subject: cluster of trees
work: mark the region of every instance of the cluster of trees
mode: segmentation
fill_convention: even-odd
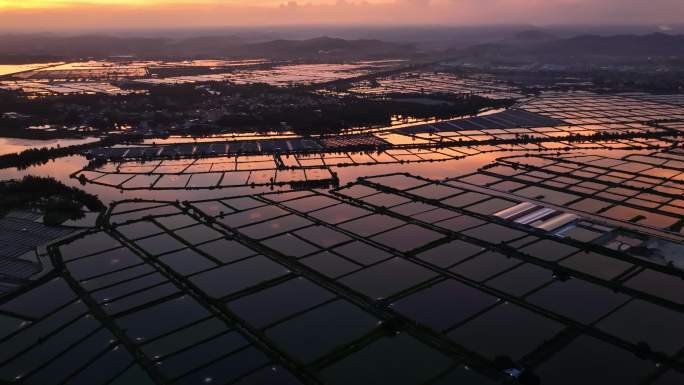
[[[30,167],[47,163],[52,159],[79,154],[86,150],[94,148],[111,146],[125,142],[136,142],[143,138],[136,135],[117,135],[104,138],[99,141],[80,145],[60,147],[33,149],[28,149],[19,153],[4,154],[0,156],[0,169],[15,167],[21,170]]]
[[[11,210],[32,208],[41,210],[44,214],[44,222],[48,225],[58,225],[65,221],[83,218],[85,209],[96,212],[104,210],[106,206],[95,196],[76,188],[67,186],[53,178],[48,178],[33,176],[26,176],[20,181],[13,180],[0,182],[0,213],[5,213]]]
[[[214,123],[218,126],[226,129],[231,128],[239,130],[263,127],[277,127],[284,121],[296,132],[306,135],[314,135],[335,132],[348,128],[382,126],[390,124],[393,116],[400,115],[420,119],[438,118],[442,119],[475,115],[485,108],[498,108],[511,106],[511,100],[493,100],[473,95],[464,96],[437,94],[403,95],[389,95],[381,99],[351,96],[339,98],[336,103],[323,103],[315,107],[295,105],[275,109],[267,109],[258,113],[242,113],[226,114]]]
[[[0,156],[0,169],[15,167],[21,170],[38,165],[45,164],[52,159],[72,155],[83,149],[87,148],[87,145],[81,145],[77,146],[50,148],[28,149],[19,153],[8,154]]]
[[[386,95],[381,98],[322,93],[309,86],[278,87],[266,84],[253,84],[239,85],[222,82],[215,82],[199,86],[195,84],[163,85],[123,84],[119,86],[147,90],[146,94],[116,95],[66,95],[35,99],[29,99],[13,93],[0,93],[0,112],[15,112],[29,116],[28,119],[0,121],[7,135],[22,136],[22,129],[25,134],[37,135],[40,131],[23,129],[30,125],[50,124],[58,126],[74,126],[85,125],[98,132],[107,132],[121,125],[137,126],[145,121],[150,127],[165,131],[174,126],[182,126],[190,119],[196,120],[198,128],[203,133],[252,130],[272,130],[281,126],[281,122],[285,122],[293,129],[304,134],[314,134],[337,131],[344,128],[377,126],[390,124],[392,116],[399,115],[417,118],[445,118],[473,115],[483,108],[507,106],[510,102],[490,100],[482,97],[442,94],[400,94]],[[197,111],[226,110],[224,115],[215,122]],[[60,135],[72,136],[80,134],[60,131]]]
[[[212,88],[219,88],[219,93],[212,93],[204,87],[199,87],[195,84],[161,85],[151,85],[140,83],[122,82],[119,87],[146,92],[126,95],[108,95],[104,94],[86,95],[56,95],[40,98],[28,98],[20,93],[0,90],[0,124],[5,134],[17,137],[35,137],[53,135],[36,130],[25,130],[26,127],[48,124],[56,126],[69,126],[86,125],[97,131],[107,131],[115,129],[119,125],[137,125],[145,119],[153,126],[164,126],[184,121],[183,114],[224,106],[223,94],[250,97],[262,96],[267,93],[280,92],[279,88],[266,85],[230,85],[222,83],[213,83]],[[1,115],[7,112],[15,112],[29,117],[25,119],[2,119]],[[75,136],[69,132],[59,131],[60,137]]]

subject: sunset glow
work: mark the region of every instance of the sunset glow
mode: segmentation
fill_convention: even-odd
[[[27,29],[38,27],[45,29],[114,28],[197,27],[275,25],[416,25],[435,24],[452,26],[459,25],[506,24],[524,23],[541,25],[554,24],[589,24],[599,22],[605,24],[664,24],[676,22],[684,12],[684,2],[677,0],[655,0],[648,2],[640,0],[486,0],[273,0],[51,0],[0,0],[0,29]]]
[[[166,7],[184,5],[251,5],[249,6],[261,5],[275,6],[281,3],[273,0],[255,0],[251,1],[235,0],[216,1],[216,0],[181,1],[157,0],[31,0],[20,2],[19,3],[13,0],[0,0],[0,9],[41,9],[70,8],[88,6],[150,7]],[[317,3],[326,3],[324,1]]]

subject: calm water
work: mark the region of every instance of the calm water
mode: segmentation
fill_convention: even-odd
[[[398,148],[380,153],[333,153],[275,158],[270,155],[111,163],[99,168],[84,185],[70,176],[87,165],[84,156],[70,156],[24,170],[0,170],[0,180],[29,174],[50,176],[99,196],[106,203],[135,198],[146,200],[115,203],[102,220],[109,224],[57,245],[53,258],[65,267],[14,300],[0,302],[0,380],[22,378],[28,384],[274,384],[322,384],[477,385],[519,383],[510,377],[533,372],[543,385],[609,384],[662,385],[683,384],[684,282],[682,272],[658,255],[657,244],[677,252],[682,236],[666,228],[674,220],[684,220],[681,177],[684,163],[674,150],[597,150],[582,142],[570,151],[509,145],[442,148]],[[213,185],[228,179],[268,182],[273,168],[282,173],[284,163],[297,179],[308,170],[336,172],[341,187],[282,191],[270,187],[186,188]],[[119,190],[120,186],[140,187],[167,176],[164,185],[176,190]],[[548,231],[541,224],[570,212],[578,219]],[[411,139],[391,132],[382,137],[400,143],[427,142],[433,134]],[[536,223],[522,220],[545,211]],[[525,209],[509,216],[503,214],[523,205]],[[603,145],[624,148],[624,141]]]
[[[0,65],[0,76],[13,74],[21,72],[29,71],[41,68],[46,68],[60,63],[40,63],[38,64],[32,64],[10,65]]]
[[[65,147],[90,143],[98,141],[98,138],[70,139],[61,139],[39,140],[12,138],[4,138],[0,137],[0,155],[22,152],[28,149],[53,148],[58,147]]]

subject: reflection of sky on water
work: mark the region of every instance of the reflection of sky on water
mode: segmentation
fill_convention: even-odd
[[[266,365],[265,359],[250,356],[264,346],[281,349],[285,357],[315,362],[325,356],[325,366],[303,366],[297,371],[320,373],[325,384],[370,383],[414,384],[481,383],[457,371],[448,373],[448,382],[429,382],[425,380],[445,372],[452,363],[438,349],[444,346],[469,349],[463,354],[468,360],[476,353],[483,358],[509,357],[516,366],[532,353],[544,352],[544,361],[532,369],[546,382],[568,365],[577,368],[567,376],[575,383],[583,383],[583,377],[603,355],[609,356],[595,376],[610,376],[617,372],[626,379],[641,378],[656,370],[652,360],[642,359],[631,345],[642,341],[669,354],[680,348],[682,314],[654,301],[681,304],[681,280],[651,267],[636,270],[641,261],[624,260],[600,248],[588,253],[576,246],[577,235],[561,238],[519,226],[509,226],[494,214],[520,202],[471,177],[437,184],[402,175],[356,178],[402,171],[437,180],[467,174],[506,155],[543,165],[517,151],[501,151],[441,162],[410,163],[336,168],[342,183],[358,182],[327,196],[314,190],[228,199],[232,195],[260,193],[268,188],[120,192],[116,189],[87,183],[83,188],[110,200],[136,197],[152,199],[216,199],[191,205],[130,202],[115,207],[107,220],[113,226],[58,248],[68,273],[24,296],[3,310],[24,306],[41,319],[36,325],[61,324],[44,315],[53,305],[77,299],[68,287],[89,290],[93,305],[122,332],[116,336],[94,334],[83,346],[102,346],[100,340],[126,341],[154,361],[162,374],[175,376],[187,372],[182,383],[195,384],[210,378],[247,375],[253,364]],[[55,176],[76,187],[81,183],[68,177],[87,163],[82,157],[69,157],[31,168],[30,173]],[[116,358],[107,353],[77,375],[87,380],[94,370],[106,376],[119,371]],[[218,313],[261,331],[256,344],[241,338],[242,328],[228,332]],[[65,326],[66,333],[78,333],[83,325],[95,327],[97,316]],[[617,158],[646,151],[603,151],[585,151]],[[50,334],[31,354],[62,340]],[[67,356],[76,362],[89,357],[74,347]],[[14,361],[29,366],[34,363],[23,350]],[[230,366],[203,366],[218,357]],[[4,171],[0,177],[17,177],[27,172]],[[117,349],[115,353],[129,359],[129,349]],[[148,162],[137,177],[149,177]],[[573,339],[558,339],[569,331],[577,333]],[[38,370],[32,378],[43,380],[46,372]],[[207,310],[212,300],[226,305]],[[396,323],[402,333],[388,337]],[[636,273],[622,281],[615,278],[628,272]],[[51,365],[63,367],[64,354]],[[583,325],[598,324],[589,335]],[[488,364],[474,369],[467,375],[473,376]],[[247,383],[281,383],[268,380]],[[423,342],[440,341],[438,347]],[[196,209],[213,218],[199,216]],[[76,383],[103,383],[84,380]]]
[[[71,139],[34,140],[30,139],[10,138],[4,138],[0,137],[0,155],[15,153],[30,149],[46,148],[59,147],[57,146],[63,147],[94,142],[98,140],[97,138]]]
[[[90,193],[98,195],[104,202],[109,203],[116,200],[131,199],[136,198],[174,201],[179,200],[201,200],[229,196],[248,195],[271,191],[271,187],[244,187],[208,190],[204,189],[192,190],[157,190],[153,191],[147,190],[123,191],[112,188],[88,183],[84,186],[69,176],[86,166],[87,162],[84,157],[72,156],[51,161],[46,164],[32,167],[25,170],[8,169],[0,170],[0,179],[14,179],[29,175],[52,177],[58,179],[68,185],[80,188]],[[337,172],[341,185],[354,181],[360,177],[378,175],[397,172],[405,172],[431,179],[442,179],[471,173],[501,157],[517,155],[521,152],[507,152],[503,151],[474,155],[463,159],[433,162],[385,164],[368,166],[344,167],[332,167],[333,171]],[[587,150],[586,153],[616,157],[620,157],[630,154],[646,154],[653,151],[615,150]],[[276,187],[275,190],[284,189]]]

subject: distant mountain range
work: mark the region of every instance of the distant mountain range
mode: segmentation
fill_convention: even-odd
[[[641,61],[661,58],[684,58],[684,35],[674,35],[659,33],[643,35],[617,35],[611,36],[585,35],[568,38],[560,38],[544,30],[532,30],[513,32],[510,37],[483,44],[470,45],[466,48],[459,44],[450,49],[426,49],[407,42],[391,42],[374,39],[347,39],[324,37],[297,40],[284,39],[256,42],[232,35],[176,38],[154,37],[117,37],[102,35],[87,35],[71,37],[48,35],[0,35],[0,63],[65,60],[88,58],[106,58],[114,56],[129,56],[142,59],[186,58],[222,58],[323,59],[341,59],[406,58],[418,55],[431,55],[436,58],[447,57],[485,61],[508,60],[520,62],[530,61],[545,62],[566,62],[570,60],[589,61]]]
[[[256,43],[243,41],[237,36],[218,36],[196,37],[181,39],[157,38],[117,37],[94,35],[70,37],[43,36],[37,35],[0,35],[0,60],[9,61],[32,56],[47,59],[67,59],[91,57],[100,58],[115,56],[132,56],[138,58],[234,57],[297,58],[328,57],[383,57],[412,55],[417,49],[411,44],[394,43],[368,39],[352,40],[324,37],[302,40],[276,40]]]
[[[239,49],[244,55],[279,57],[284,57],[293,55],[298,56],[323,55],[350,54],[364,56],[382,56],[405,55],[414,53],[416,49],[412,44],[392,43],[369,39],[353,40],[325,37],[321,37],[304,40],[277,40],[261,43],[257,43],[242,45]]]
[[[518,34],[514,38],[493,43],[476,45],[465,49],[455,49],[450,51],[450,55],[476,58],[480,60],[497,58],[522,61],[535,59],[544,62],[576,60],[587,61],[614,61],[631,62],[657,59],[684,58],[684,35],[672,35],[660,33],[655,33],[644,35],[621,35],[609,36],[585,35],[569,38],[558,38],[542,32],[532,31]]]
[[[585,55],[614,56],[684,56],[684,35],[671,35],[659,33],[645,35],[623,35],[603,37],[594,35],[587,35],[566,39],[562,39],[543,43],[529,48],[531,53],[546,54]]]

